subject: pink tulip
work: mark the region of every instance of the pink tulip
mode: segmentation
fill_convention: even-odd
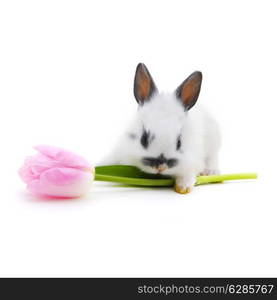
[[[46,196],[56,198],[73,198],[78,197],[86,193],[89,189],[94,178],[94,168],[83,158],[71,152],[52,146],[40,145],[33,148],[40,152],[33,156],[27,157],[23,166],[19,169],[19,174],[22,179],[27,185],[28,190],[35,195]]]

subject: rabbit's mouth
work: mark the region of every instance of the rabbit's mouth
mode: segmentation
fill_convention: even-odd
[[[164,164],[160,165],[158,167],[154,167],[154,171],[155,170],[157,174],[161,174],[163,172],[167,170],[167,166]]]

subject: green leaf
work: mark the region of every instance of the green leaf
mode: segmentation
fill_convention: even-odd
[[[99,166],[95,167],[96,174],[99,175],[105,175],[123,177],[134,178],[155,179],[171,179],[171,177],[169,176],[165,176],[157,174],[152,174],[146,173],[137,168],[137,167],[125,165],[110,165],[108,166]]]
[[[173,178],[156,174],[149,174],[144,172],[133,166],[121,165],[113,165],[109,166],[99,166],[95,167],[95,181],[106,181],[122,183],[135,186],[152,186],[150,187],[161,186],[163,187],[168,186],[173,186],[174,182]]]

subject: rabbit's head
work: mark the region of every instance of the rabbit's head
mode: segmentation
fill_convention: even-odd
[[[137,119],[132,129],[128,132],[130,143],[128,143],[129,153],[132,153],[132,162],[145,172],[152,173],[158,173],[172,175],[180,163],[186,142],[186,136],[183,135],[186,130],[186,121],[188,117],[188,111],[193,107],[196,102],[200,92],[202,77],[201,72],[193,72],[172,94],[159,93],[157,88],[148,70],[144,64],[141,63],[137,66],[134,83],[134,95],[139,105],[137,115]]]

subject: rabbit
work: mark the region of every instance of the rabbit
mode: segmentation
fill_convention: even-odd
[[[106,164],[122,164],[135,166],[145,172],[155,174],[169,175],[175,178],[175,191],[182,194],[190,193],[195,183],[197,175],[209,175],[219,173],[218,168],[218,152],[220,147],[221,139],[218,124],[205,109],[199,106],[194,108],[200,92],[202,80],[202,73],[198,71],[193,72],[173,93],[159,93],[159,92],[147,68],[143,63],[139,63],[136,69],[134,81],[134,95],[138,105],[138,109],[134,120],[131,125],[125,133],[115,149],[106,160]]]

